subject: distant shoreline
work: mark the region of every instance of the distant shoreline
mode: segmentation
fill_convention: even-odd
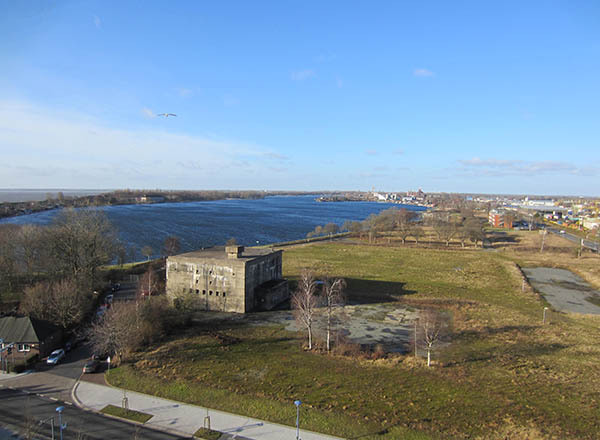
[[[14,217],[69,207],[77,208],[124,205],[135,205],[173,203],[223,200],[230,199],[261,199],[268,196],[289,195],[312,195],[323,194],[323,192],[247,191],[145,191],[120,190],[107,192],[97,192],[90,194],[93,190],[89,190],[85,195],[77,196],[69,195],[68,192],[77,190],[58,191],[55,195],[52,191],[37,190],[41,193],[46,192],[46,197],[42,200],[35,200],[12,202],[0,202],[0,218]],[[22,193],[28,190],[14,190]]]

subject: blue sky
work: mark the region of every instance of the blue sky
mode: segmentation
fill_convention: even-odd
[[[596,1],[555,1],[275,2],[42,1],[0,2],[0,188],[103,188],[349,190],[400,191],[421,188],[428,191],[600,195],[600,3]],[[177,113],[177,117],[156,117],[163,112]]]

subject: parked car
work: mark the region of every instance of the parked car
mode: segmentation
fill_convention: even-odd
[[[94,359],[93,359],[85,363],[83,369],[83,373],[95,373],[98,369],[100,364],[98,360]]]
[[[65,356],[65,352],[63,348],[55,350],[51,353],[47,360],[47,364],[54,365],[58,364]]]
[[[102,361],[107,359],[109,355],[108,353],[103,353],[97,354],[99,353],[94,353],[91,359],[97,361]]]
[[[121,286],[120,283],[116,283],[114,284],[113,284],[111,288],[112,292],[116,292],[116,291],[120,290]]]

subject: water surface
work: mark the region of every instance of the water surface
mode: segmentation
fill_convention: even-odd
[[[341,226],[345,220],[363,220],[370,215],[392,207],[405,208],[421,211],[426,208],[386,203],[366,202],[316,202],[313,196],[275,196],[257,200],[237,199],[180,203],[108,206],[97,208],[103,211],[118,230],[120,239],[135,253],[135,259],[141,258],[141,247],[148,245],[154,249],[155,255],[159,255],[165,238],[171,235],[179,236],[183,252],[223,244],[233,236],[240,244],[247,246],[294,240],[304,238],[315,226],[333,222]],[[54,210],[0,220],[0,223],[26,224],[30,223],[43,225],[51,222],[58,212]]]

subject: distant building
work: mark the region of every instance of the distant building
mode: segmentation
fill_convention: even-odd
[[[192,294],[198,297],[204,310],[244,313],[256,310],[268,310],[289,299],[288,282],[282,278],[282,251],[254,248],[247,248],[236,246],[217,247],[168,257],[166,271],[167,284],[166,282],[167,295],[174,301],[182,295]]]
[[[143,195],[135,198],[137,204],[138,203],[142,204],[149,203],[159,203],[164,201],[166,199],[162,196],[149,196]]]
[[[508,214],[506,211],[494,209],[489,211],[488,217],[488,221],[491,226],[499,228],[513,228],[513,222],[514,218],[512,214]]]

